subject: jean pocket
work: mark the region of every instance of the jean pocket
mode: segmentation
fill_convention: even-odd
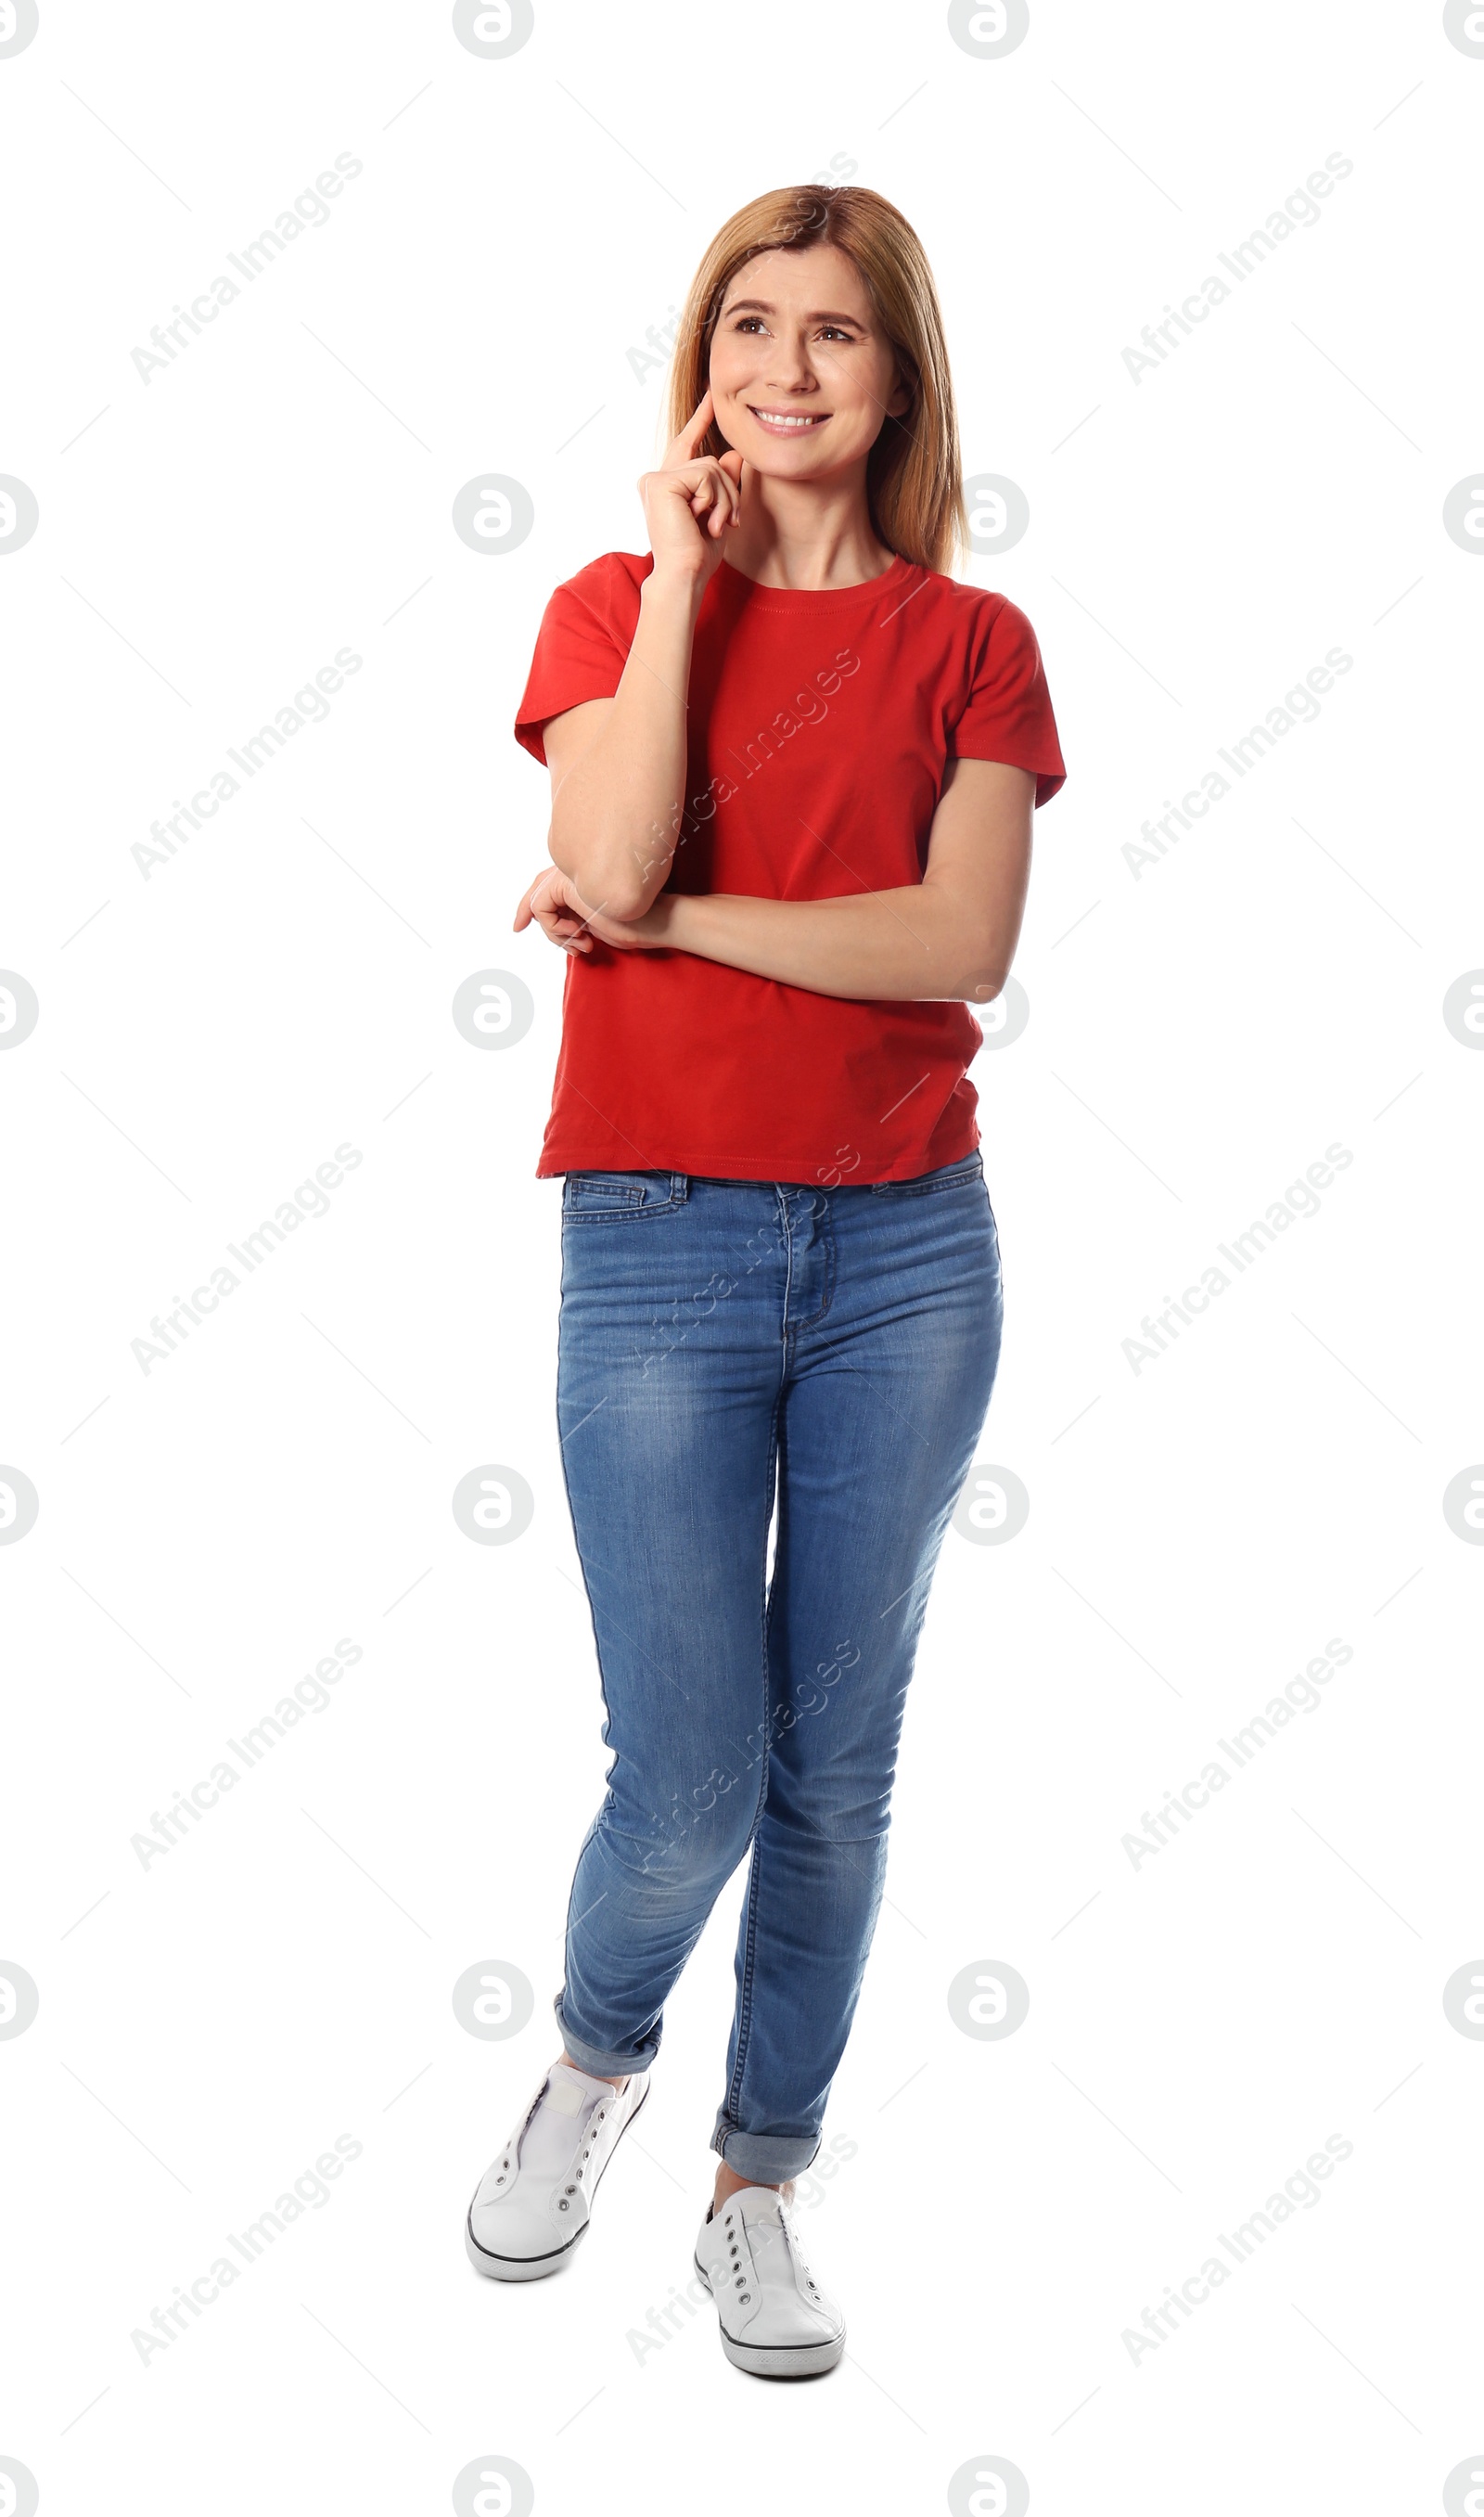
[[[917,1196],[984,1182],[983,1153],[977,1148],[969,1157],[910,1179],[869,1184],[871,1195],[886,1198],[897,1198]]]
[[[672,1210],[683,1202],[687,1184],[686,1175],[660,1172],[606,1172],[586,1171],[566,1173],[564,1183],[562,1222],[604,1221],[636,1218]]]

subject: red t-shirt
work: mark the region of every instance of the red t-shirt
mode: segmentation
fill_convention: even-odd
[[[899,558],[875,580],[834,591],[762,587],[723,560],[705,588],[695,633],[690,682],[687,811],[667,888],[795,900],[836,897],[920,883],[947,761],[956,756],[1004,762],[1036,773],[1038,805],[1057,792],[1066,776],[1037,639],[1027,617],[1006,599]],[[554,1094],[536,1176],[592,1169],[654,1169],[830,1186],[906,1179],[969,1155],[980,1141],[968,1067],[984,1036],[964,1002],[849,1000],[775,981],[678,950],[618,950],[594,941],[589,955],[569,957]],[[617,691],[653,555],[610,552],[556,588],[546,608],[514,732],[544,764],[543,724],[569,707]]]

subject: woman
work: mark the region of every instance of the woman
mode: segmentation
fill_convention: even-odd
[[[827,2097],[849,2031],[882,1892],[889,1804],[905,1695],[939,1547],[973,1457],[997,1364],[1001,1313],[999,1256],[966,1069],[984,1037],[966,1008],[1002,989],[1023,918],[1034,807],[1058,789],[1064,770],[1034,631],[1014,605],[945,575],[964,534],[956,421],[933,278],[912,229],[874,192],[811,186],[766,193],[724,226],[700,267],[679,330],[665,463],[640,482],[651,552],[606,554],[558,588],[546,610],[515,733],[552,774],[551,858],[517,910],[570,955],[555,1093],[537,1175],[565,1174],[558,1417],[569,1499],[595,1628],[611,1761],[606,1797],[576,1859],[557,2017],[565,2046],[474,2197],[465,2234],[473,2262],[495,2279],[540,2278],[571,2259],[612,2151],[647,2096],[667,1996],[728,1878],[749,1856],[725,2089],[711,2138],[721,2163],[695,2257],[733,2364],[761,2375],[808,2375],[839,2361],[844,2319],[802,2260],[789,2197],[818,2151]]]

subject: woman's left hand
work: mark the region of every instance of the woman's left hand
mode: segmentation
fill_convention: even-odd
[[[662,892],[643,917],[629,921],[611,920],[584,901],[572,879],[559,869],[548,864],[522,897],[512,925],[517,933],[534,921],[551,942],[568,953],[588,954],[593,939],[620,950],[663,948],[668,942],[669,897]]]

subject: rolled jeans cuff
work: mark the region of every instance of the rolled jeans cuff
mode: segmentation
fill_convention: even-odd
[[[821,2148],[821,2135],[767,2136],[745,2133],[730,2123],[723,2112],[719,2113],[710,2146],[731,2169],[745,2180],[768,2184],[781,2184],[796,2178],[809,2168]]]
[[[580,2069],[594,2076],[611,2077],[643,2073],[649,2070],[658,2051],[658,2036],[653,2033],[642,2041],[636,2052],[622,2053],[594,2045],[577,2034],[565,2019],[559,1995],[553,2005],[566,2052]]]

